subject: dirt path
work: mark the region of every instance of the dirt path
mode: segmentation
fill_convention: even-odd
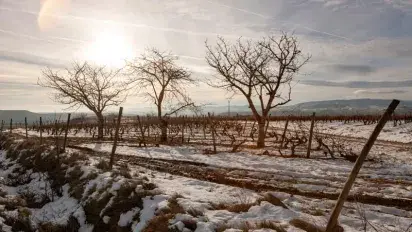
[[[338,198],[340,186],[329,185],[328,187],[337,191],[306,191],[296,187],[297,184],[319,185],[319,183],[306,180],[290,178],[279,178],[288,175],[281,172],[271,172],[259,171],[236,168],[221,167],[190,161],[162,159],[158,158],[150,158],[117,154],[116,155],[117,162],[122,162],[133,165],[137,165],[148,169],[201,180],[238,187],[250,189],[256,191],[276,191],[313,198],[322,199],[324,198],[334,200]],[[349,197],[348,201],[395,207],[407,210],[412,210],[412,199],[408,198],[388,197],[382,197],[366,193],[361,194],[356,194]],[[94,151],[93,149],[81,147],[76,145],[70,145],[69,148],[80,150],[94,156],[108,156],[108,153]],[[365,182],[375,182],[367,178],[361,178],[360,186],[365,184]],[[404,184],[408,185],[412,185],[412,183],[407,183],[390,183],[400,185]]]

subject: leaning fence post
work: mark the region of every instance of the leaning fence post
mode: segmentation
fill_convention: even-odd
[[[116,126],[115,133],[114,141],[110,158],[110,164],[109,162],[110,170],[111,170],[113,166],[114,159],[114,155],[116,150],[117,145],[117,141],[118,137],[120,124],[122,115],[123,107],[120,107]]]
[[[64,139],[62,152],[66,152],[65,151],[67,140],[68,132],[70,120],[71,115],[69,112],[68,116],[65,130],[65,134]]]
[[[390,117],[398,105],[400,101],[395,99],[394,99],[380,119],[374,130],[370,136],[367,142],[364,146],[360,154],[357,159],[355,164],[350,174],[340,195],[337,201],[333,211],[327,225],[326,232],[332,232],[336,229],[338,222],[338,218],[345,201],[349,194],[351,188],[360,170],[365,159],[372,147],[379,134]]]
[[[39,120],[39,124],[40,138],[40,144],[42,144],[42,117],[41,116]]]
[[[10,136],[12,133],[12,123],[13,121],[11,117],[10,122],[9,130]]]
[[[281,141],[280,147],[283,148],[284,141],[286,134],[288,126],[289,120],[289,119],[287,116],[286,122],[282,136]]]
[[[309,158],[310,156],[311,151],[311,147],[313,135],[313,131],[315,120],[315,112],[313,112],[312,117],[310,129],[309,134],[309,138],[308,142],[307,153],[306,157]]]
[[[25,117],[25,130],[26,140],[28,137],[28,130],[27,117]]]

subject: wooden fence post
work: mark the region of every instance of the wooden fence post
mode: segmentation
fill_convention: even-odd
[[[287,117],[286,122],[282,136],[281,141],[280,148],[283,148],[284,141],[286,134],[288,126],[289,121],[289,117],[288,119]]]
[[[70,122],[71,114],[70,112],[68,115],[65,131],[65,134],[64,139],[62,152],[66,152],[65,151],[67,140],[69,126]]]
[[[313,132],[315,120],[315,112],[313,112],[312,117],[310,129],[309,134],[309,138],[308,142],[307,153],[306,157],[309,158],[310,158],[311,148],[312,140],[313,136]]]
[[[140,142],[139,143],[139,147],[140,147],[142,143],[143,143],[146,148],[147,145],[146,144],[145,131],[143,127],[142,123],[140,119],[140,117],[141,116],[137,115],[137,119],[139,128],[142,138]]]
[[[182,120],[182,139],[181,137],[182,141],[182,145],[184,142],[184,140],[185,136],[184,138],[185,128],[185,119],[183,115]]]
[[[54,124],[55,136],[54,134],[55,138],[55,142],[58,158],[59,161],[60,148],[59,143],[59,139],[57,131],[58,129],[58,122],[56,118],[55,121],[55,126]]]
[[[4,123],[3,119],[1,122],[0,133],[4,132],[3,131]]]
[[[218,153],[217,152],[216,146],[215,133],[215,129],[212,118],[211,114],[208,112],[209,121],[211,129],[212,134],[213,150],[214,154]]]
[[[10,136],[12,133],[12,123],[13,121],[11,117],[10,122],[9,130]]]
[[[40,144],[42,144],[42,117],[40,117],[39,124],[40,138]]]
[[[110,170],[112,170],[114,159],[114,155],[116,150],[117,144],[117,142],[121,120],[122,115],[123,107],[120,107],[116,126],[115,133],[114,141],[110,158],[110,162],[109,164]]]
[[[25,117],[25,130],[26,140],[28,137],[28,130],[27,117]]]
[[[380,119],[374,130],[370,136],[367,142],[364,146],[360,154],[357,159],[355,164],[339,197],[337,201],[333,211],[327,225],[326,232],[332,232],[336,230],[338,223],[338,218],[345,201],[349,194],[351,188],[362,166],[365,159],[372,147],[379,134],[388,120],[389,120],[392,114],[398,105],[400,101],[395,99],[394,99]]]

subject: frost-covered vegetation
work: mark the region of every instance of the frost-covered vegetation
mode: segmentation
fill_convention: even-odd
[[[283,157],[262,154],[262,150],[242,148],[242,152],[223,152],[231,148],[218,147],[219,154],[208,155],[202,154],[204,146],[157,146],[139,147],[124,144],[119,147],[114,168],[109,170],[107,151],[111,151],[111,145],[89,143],[73,147],[60,154],[52,145],[40,145],[38,139],[21,139],[20,135],[4,133],[0,138],[0,179],[0,231],[187,231],[204,232],[227,231],[322,231],[335,202],[334,198],[339,191],[352,164],[344,159],[323,159],[320,152],[314,152],[312,159],[297,157]],[[373,231],[378,227],[382,231],[407,231],[412,223],[412,213],[408,203],[411,197],[410,190],[409,158],[403,157],[401,162],[394,162],[395,155],[390,152],[391,159],[382,160],[374,153],[375,161],[368,161],[359,181],[354,187],[354,194],[366,193],[370,198],[365,197],[347,202],[340,218],[341,225],[345,231]],[[372,199],[379,201],[366,203]]]

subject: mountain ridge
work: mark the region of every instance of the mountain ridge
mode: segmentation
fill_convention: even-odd
[[[306,115],[314,112],[318,115],[343,115],[366,114],[378,114],[383,112],[390,103],[392,99],[376,99],[365,98],[361,99],[338,99],[334,100],[312,101],[300,103],[288,106],[282,106],[275,109],[270,113],[273,115]],[[14,123],[23,123],[26,116],[29,124],[38,121],[41,116],[43,121],[66,120],[66,113],[38,113],[25,110],[0,110],[0,120],[5,121],[5,125],[7,125],[12,117]],[[229,108],[232,116],[237,114],[242,115],[251,115],[250,108],[246,105],[233,105]],[[210,112],[221,115],[228,115],[228,106],[206,106],[203,110],[204,113]],[[400,114],[412,113],[412,101],[402,101],[395,112]],[[126,115],[135,115],[135,113],[127,113]],[[87,113],[87,115],[94,115],[91,113]],[[106,114],[113,114],[111,111]],[[74,113],[79,115],[82,113]]]

